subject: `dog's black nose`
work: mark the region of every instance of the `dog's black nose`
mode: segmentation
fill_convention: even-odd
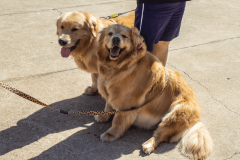
[[[67,40],[63,39],[59,39],[59,41],[58,41],[61,46],[65,46],[67,44]]]
[[[114,37],[112,40],[112,41],[114,44],[118,44],[120,42],[120,38],[118,37]]]

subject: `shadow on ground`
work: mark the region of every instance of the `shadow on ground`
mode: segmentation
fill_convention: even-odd
[[[43,152],[36,157],[32,158],[33,160],[38,159],[74,159],[78,158],[85,159],[116,159],[124,155],[132,154],[135,150],[139,150],[139,156],[144,157],[146,156],[141,149],[141,144],[149,139],[152,135],[154,131],[145,130],[135,127],[131,127],[122,138],[112,142],[102,142],[99,138],[101,134],[111,127],[111,122],[103,123],[97,123],[92,116],[86,116],[64,115],[46,108],[43,108],[26,118],[19,121],[16,126],[7,129],[1,132],[0,133],[1,140],[0,141],[0,156],[16,149],[18,149],[30,144],[50,134],[57,133],[80,127],[85,127],[87,128],[78,132]],[[51,104],[50,106],[56,108],[70,111],[89,110],[103,110],[106,102],[99,96],[88,96],[84,94],[80,96],[72,99],[65,100]],[[164,144],[154,152],[160,154],[172,150],[177,145],[173,144]],[[90,123],[94,123],[88,127],[84,125]]]

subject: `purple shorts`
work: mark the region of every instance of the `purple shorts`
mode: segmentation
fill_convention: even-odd
[[[137,7],[135,13],[135,25],[139,30],[140,34],[144,37],[145,41],[148,51],[152,52],[154,44],[156,44],[160,41],[170,41],[175,38],[179,35],[180,28],[183,15],[185,8],[186,2],[181,2],[177,3],[157,4],[137,4]]]

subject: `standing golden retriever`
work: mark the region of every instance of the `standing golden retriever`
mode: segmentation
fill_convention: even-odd
[[[200,117],[201,113],[200,106],[192,88],[186,83],[180,74],[169,69],[165,69],[155,56],[146,51],[146,46],[143,41],[136,28],[131,29],[121,25],[116,24],[108,27],[102,31],[99,39],[98,54],[99,66],[98,89],[100,93],[106,100],[105,112],[113,110],[127,112],[116,114],[112,123],[112,127],[100,136],[102,141],[112,141],[120,138],[131,125],[135,125],[141,127],[149,129],[157,125],[157,129],[155,130],[152,138],[151,138],[142,145],[143,151],[148,154],[154,151],[157,146],[163,141],[171,143],[180,141],[178,145],[181,153],[191,158],[198,159],[204,159],[212,152],[213,144],[210,136],[206,128],[200,121]],[[110,116],[94,116],[98,122],[104,122],[108,120]]]
[[[86,87],[85,93],[89,95],[93,95],[97,93],[97,83],[98,63],[96,55],[98,35],[98,32],[102,30],[103,28],[113,24],[120,23],[129,27],[134,26],[135,13],[136,12],[132,11],[116,18],[110,19],[101,19],[91,14],[84,12],[69,12],[64,14],[59,17],[56,24],[57,28],[58,41],[61,47],[62,45],[61,53],[62,57],[68,58],[70,54],[73,58],[79,68],[91,74],[92,78],[92,86]]]

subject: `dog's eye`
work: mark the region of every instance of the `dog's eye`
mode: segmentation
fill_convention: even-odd
[[[110,32],[107,34],[111,36],[111,35],[114,33]]]
[[[73,32],[79,30],[77,28],[73,28],[72,30]]]
[[[124,37],[122,38],[127,38],[127,36],[125,35],[121,35]]]
[[[61,26],[61,29],[64,29],[64,26]]]

